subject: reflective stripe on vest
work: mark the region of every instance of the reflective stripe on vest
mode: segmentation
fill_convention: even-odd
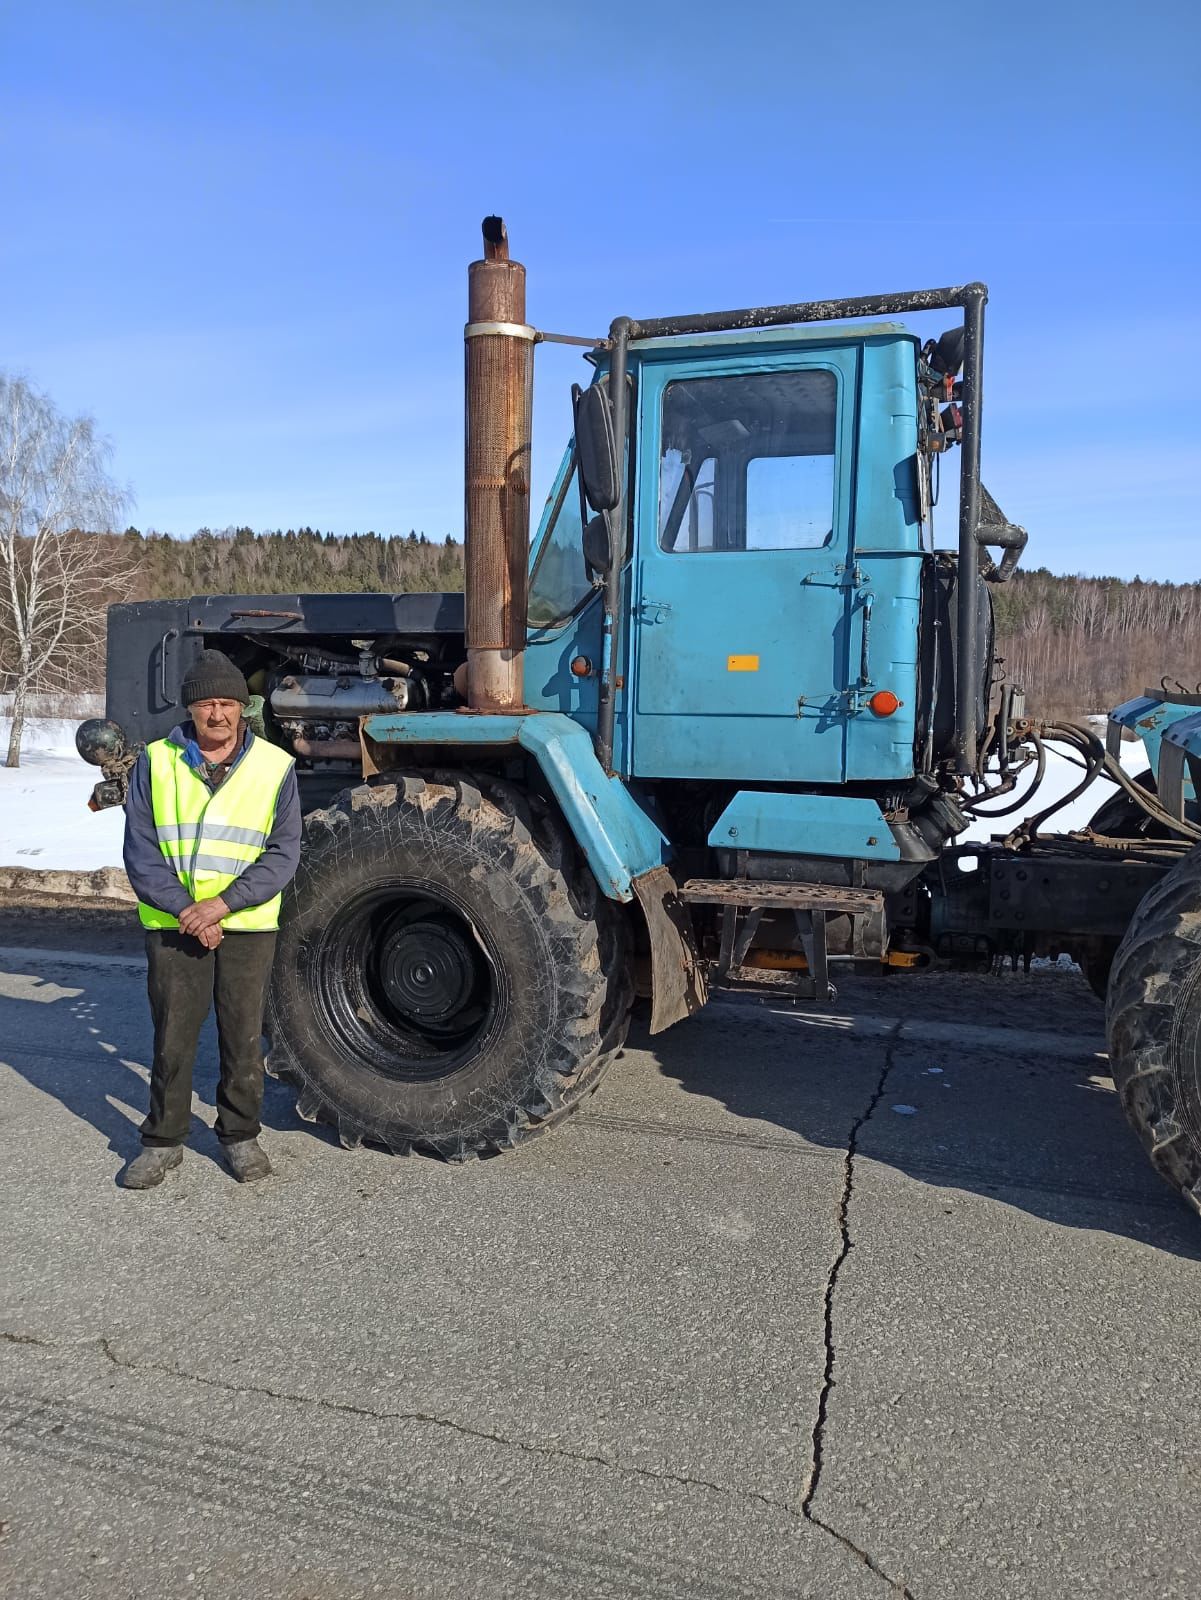
[[[280,789],[293,760],[270,742],[252,736],[249,745],[215,794],[184,759],[184,750],[164,739],[148,746],[153,817],[160,849],[193,899],[199,901],[217,896],[263,853],[273,824]],[[280,895],[262,904],[234,912],[220,924],[227,931],[268,931],[278,927]],[[178,919],[145,903],[138,903],[142,926],[158,929],[178,927]]]

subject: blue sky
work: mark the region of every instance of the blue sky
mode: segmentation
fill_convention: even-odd
[[[478,251],[480,217],[499,210],[529,274],[530,320],[555,330],[600,334],[620,311],[638,316],[986,279],[988,283],[984,481],[1032,537],[1027,561],[1057,570],[1197,579],[1201,464],[1201,304],[1198,297],[1199,7],[1171,1],[1142,8],[1054,3],[931,9],[880,4],[550,4],[258,3],[45,4],[0,10],[7,223],[0,252],[1,367],[33,377],[64,409],[90,411],[114,443],[113,471],[135,494],[134,523],[178,533],[236,523],[459,535],[461,527],[461,384],[466,262]],[[539,351],[534,490],[541,499],[568,430],[568,385],[583,368],[576,354]]]

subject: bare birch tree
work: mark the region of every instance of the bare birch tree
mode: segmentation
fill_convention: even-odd
[[[90,417],[67,418],[25,379],[0,375],[0,687],[13,694],[7,766],[19,767],[22,736],[32,693],[39,690],[68,688],[80,680],[81,653],[104,648],[105,604],[127,592],[131,563],[113,555],[112,541],[91,537],[116,528],[127,499],[107,472],[109,450]]]

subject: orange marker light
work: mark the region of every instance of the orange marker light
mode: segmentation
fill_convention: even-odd
[[[879,690],[871,696],[868,702],[869,709],[877,716],[882,717],[891,716],[903,704],[895,694],[887,690]]]

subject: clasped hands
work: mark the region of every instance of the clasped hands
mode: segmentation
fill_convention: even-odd
[[[182,911],[179,918],[179,926],[182,933],[196,938],[207,949],[215,949],[224,937],[219,923],[230,914],[230,909],[220,895],[199,902],[194,902]]]

